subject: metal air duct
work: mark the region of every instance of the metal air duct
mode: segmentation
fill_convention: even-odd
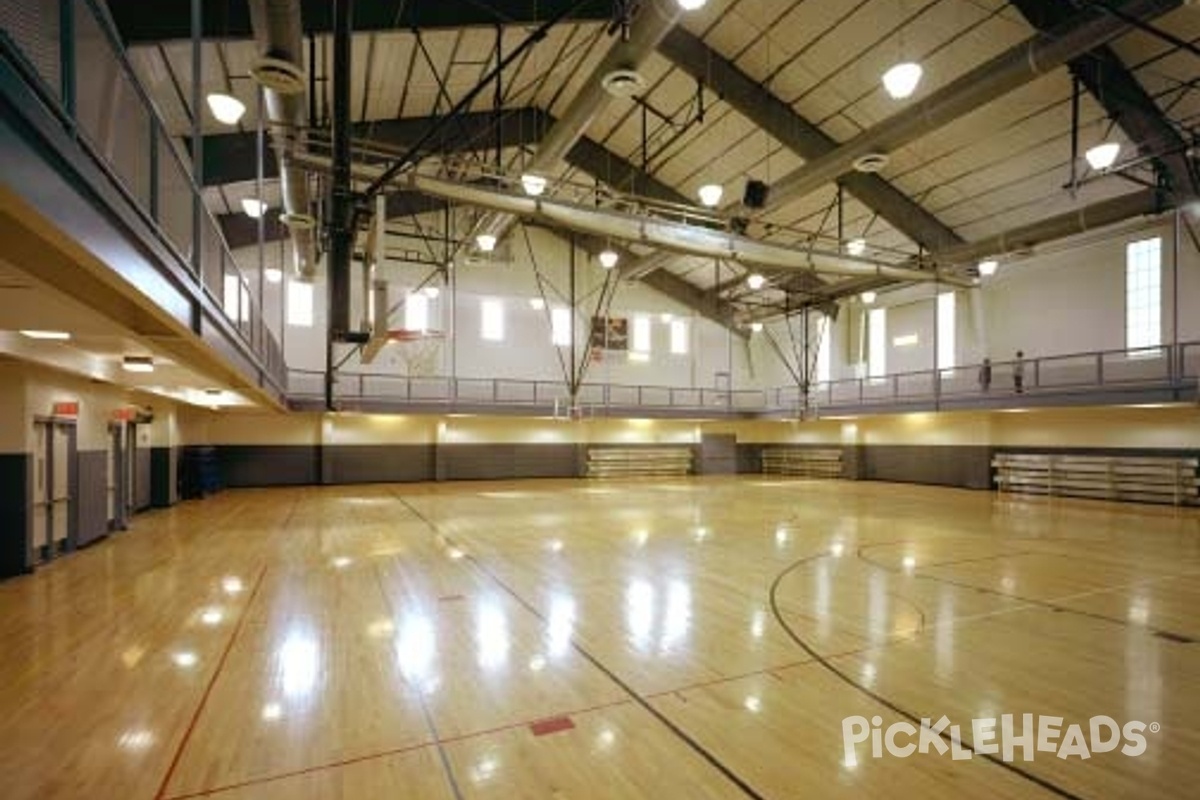
[[[1010,92],[1036,78],[1062,66],[1071,60],[1130,31],[1130,24],[1096,9],[1081,12],[1071,26],[1035,36],[983,64],[826,154],[811,160],[773,185],[770,208],[776,208],[806,195],[852,171],[857,160],[869,155],[892,152]],[[1132,0],[1121,7],[1123,13],[1142,19],[1152,19],[1181,6],[1181,0]]]
[[[278,161],[284,213],[281,219],[289,228],[294,247],[294,263],[297,276],[304,280],[312,280],[316,269],[315,221],[312,212],[306,171],[296,164],[295,156],[304,146],[305,111],[301,9],[300,0],[249,0],[251,24],[259,50],[259,58],[251,68],[251,73],[263,86],[267,116]]]

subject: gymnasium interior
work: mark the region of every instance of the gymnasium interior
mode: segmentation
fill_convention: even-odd
[[[1180,0],[2,0],[0,21],[0,796],[22,799],[632,798],[1193,798],[1200,770],[1200,3]]]

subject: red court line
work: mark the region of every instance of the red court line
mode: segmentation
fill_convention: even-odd
[[[236,625],[218,661],[215,669],[189,722],[156,795],[156,800],[163,800],[170,781],[181,760],[182,754],[192,735],[224,666],[249,614],[250,609],[262,585],[267,569],[265,565],[260,571]]]
[[[502,725],[375,752],[261,777],[251,778],[241,781],[165,798],[158,800],[185,800],[286,779],[335,769],[359,763],[416,751],[443,744],[449,744],[529,726],[546,721],[546,716],[533,719],[526,719]],[[577,716],[632,703],[631,699],[625,698],[565,712],[554,716],[559,717]]]

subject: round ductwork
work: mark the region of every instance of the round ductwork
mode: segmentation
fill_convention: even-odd
[[[880,153],[869,153],[858,158],[853,161],[853,170],[863,173],[876,173],[885,168],[889,160],[888,154]]]
[[[601,79],[601,85],[609,94],[619,97],[631,97],[644,91],[647,85],[645,77],[633,69],[619,69],[608,73]]]
[[[308,214],[300,213],[286,213],[281,215],[280,220],[285,225],[294,230],[312,230],[316,223],[314,217]]]
[[[249,71],[252,77],[265,88],[286,95],[303,93],[306,88],[305,74],[301,68],[286,60],[267,57],[263,57],[256,60],[251,66]]]

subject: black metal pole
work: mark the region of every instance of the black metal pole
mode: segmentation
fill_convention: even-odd
[[[330,248],[328,268],[329,292],[329,332],[331,341],[345,341],[350,331],[350,274],[354,235],[354,203],[351,179],[350,94],[352,0],[335,0],[332,139],[333,153],[331,195]]]

